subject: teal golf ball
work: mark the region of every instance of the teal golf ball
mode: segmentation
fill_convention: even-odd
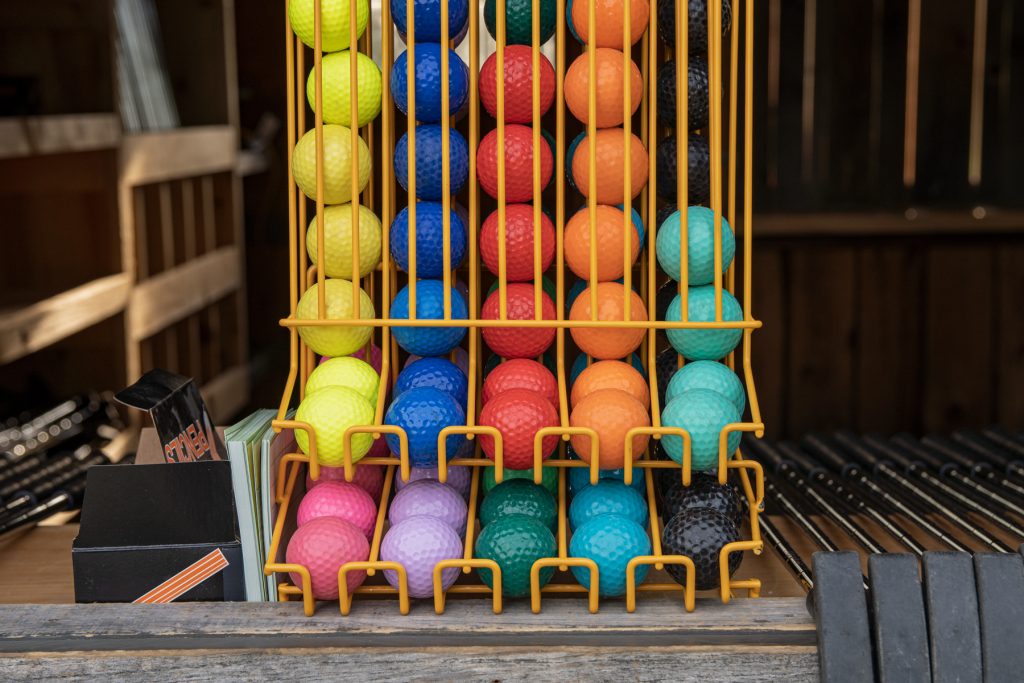
[[[572,467],[567,469],[567,477],[568,494],[571,499],[585,488],[590,486],[590,467]],[[624,483],[625,468],[599,470],[599,481],[614,481]],[[639,468],[633,468],[633,481],[630,486],[640,494],[644,495],[646,491],[645,475],[643,470]],[[569,458],[575,460],[579,459],[569,446],[566,451]]]
[[[739,422],[740,416],[734,404],[722,395],[709,389],[693,389],[679,395],[666,406],[661,417],[663,426],[676,427],[686,430],[691,438],[692,471],[707,471],[718,466],[719,440],[722,429],[731,423]],[[669,457],[679,464],[683,461],[683,437],[669,434],[662,437],[661,443]],[[739,446],[741,432],[731,432],[728,437],[726,457],[730,458]]]
[[[715,361],[700,360],[687,363],[672,376],[665,393],[664,401],[666,405],[685,392],[694,389],[709,389],[724,395],[736,408],[741,416],[746,409],[746,397],[742,382],[736,373],[723,364]]]
[[[688,286],[695,286],[711,284],[714,278],[714,214],[711,209],[701,206],[690,206],[687,210],[687,238]],[[679,281],[681,277],[680,211],[674,211],[659,227],[656,240],[657,260],[663,271],[674,280]],[[720,228],[722,257],[721,270],[723,274],[732,262],[735,255],[735,237],[732,229],[723,216]]]
[[[613,515],[606,515],[592,519],[574,531],[569,548],[570,556],[589,558],[597,564],[599,579],[599,594],[604,597],[617,597],[626,593],[628,563],[635,557],[651,555],[651,543],[644,527],[629,518]],[[591,583],[590,571],[585,567],[572,566],[571,570],[577,581],[589,590]],[[633,572],[637,586],[643,581],[649,570],[649,565],[638,565]]]
[[[641,525],[646,525],[648,518],[648,507],[642,495],[625,483],[609,480],[603,480],[594,485],[585,487],[573,498],[568,515],[571,528],[577,529],[592,519],[605,515],[614,515],[627,518]]]
[[[666,331],[670,344],[687,360],[719,360],[735,349],[742,337],[742,329],[670,329]],[[711,322],[715,320],[714,285],[697,286],[688,289],[688,319],[693,322]],[[738,322],[743,320],[743,311],[735,297],[723,288],[722,293],[722,322]],[[667,321],[681,321],[681,298],[678,294],[669,305],[666,317]]]

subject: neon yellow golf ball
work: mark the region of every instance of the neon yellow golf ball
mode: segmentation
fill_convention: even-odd
[[[322,109],[324,121],[331,124],[339,124],[347,126],[351,125],[351,107],[350,50],[324,56],[322,63]],[[375,62],[368,56],[357,52],[357,110],[359,127],[365,126],[376,118],[381,111],[382,99],[381,73]],[[309,106],[315,110],[316,85],[315,69],[311,69],[307,81],[306,93]]]
[[[340,386],[352,389],[368,400],[372,407],[376,407],[378,395],[379,377],[375,370],[366,362],[352,357],[339,357],[330,359],[318,365],[310,375],[306,382],[305,391],[307,396],[312,393],[331,386]]]
[[[333,278],[352,279],[353,238],[352,221],[352,203],[345,204],[326,207],[324,213],[324,243],[325,253],[324,266],[327,276]],[[358,241],[359,247],[359,273],[361,277],[369,274],[381,262],[381,223],[375,214],[367,207],[359,205],[359,216]],[[306,246],[312,264],[318,263],[316,216],[308,226],[306,237]]]
[[[318,460],[320,464],[333,467],[341,466],[344,462],[343,449],[344,434],[348,427],[370,425],[374,422],[374,409],[366,399],[354,390],[346,387],[332,386],[307,394],[296,410],[295,420],[310,424],[315,434]],[[352,462],[356,462],[366,455],[372,445],[372,434],[358,433],[351,436],[351,450]],[[309,453],[309,438],[305,430],[297,429],[295,433],[296,442],[304,453]]]
[[[318,354],[333,357],[350,355],[366,345],[371,336],[372,330],[371,326],[299,326],[298,333],[308,347]],[[326,305],[325,318],[329,320],[346,320],[355,318],[352,298],[353,286],[351,282],[341,279],[327,279],[325,283]],[[301,296],[296,309],[296,318],[306,320],[318,318],[318,285],[314,284]],[[375,315],[373,303],[367,294],[360,289],[359,298],[360,304],[359,319],[373,319]]]
[[[350,43],[350,11],[349,0],[321,0],[321,48],[323,52],[334,52],[348,48]],[[314,0],[288,0],[288,16],[293,32],[308,46],[313,48],[315,44],[314,17]],[[369,0],[352,0],[356,7],[356,20],[357,38],[361,36],[366,28],[369,16]]]
[[[343,204],[352,200],[351,175],[354,161],[350,130],[347,126],[330,124],[323,126],[324,200],[325,204]],[[316,145],[315,128],[305,133],[295,146],[293,153],[293,172],[294,178],[300,189],[311,199],[316,199]],[[365,142],[359,137],[358,142],[358,185],[360,192],[365,188],[369,180],[371,168],[371,159],[370,152]]]

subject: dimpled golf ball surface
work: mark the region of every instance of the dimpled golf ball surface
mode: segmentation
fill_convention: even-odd
[[[321,48],[324,53],[335,52],[349,47],[350,31],[350,2],[346,0],[321,0]],[[288,0],[288,17],[292,29],[305,45],[311,48],[315,48],[315,10],[314,3],[318,0]],[[355,0],[357,38],[361,36],[367,25],[369,17],[369,0]]]
[[[495,427],[501,433],[503,450],[503,467],[524,470],[534,466],[534,441],[536,433],[542,428],[558,426],[558,415],[554,407],[543,397],[524,389],[513,389],[500,394],[484,405],[479,418],[479,425]],[[495,439],[489,435],[483,433],[478,437],[482,449],[488,458],[495,460]],[[542,439],[541,453],[544,460],[557,449],[558,435],[549,435]]]
[[[688,46],[690,55],[703,55],[707,53],[708,47],[707,39],[708,33],[708,10],[706,0],[688,0]],[[675,2],[660,2],[657,7],[658,17],[658,33],[664,43],[671,48],[675,46]],[[721,8],[721,24],[723,36],[727,33],[731,24],[731,4],[729,0],[722,0]]]
[[[714,215],[711,209],[699,206],[690,206],[687,210],[687,240],[688,286],[697,286],[711,284],[714,278],[715,269]],[[659,228],[656,247],[658,264],[674,280],[678,281],[681,276],[680,215],[678,211],[671,214]],[[732,228],[723,216],[720,223],[721,244],[721,273],[724,273],[732,262],[735,254],[735,238]]]
[[[568,515],[571,528],[575,530],[594,518],[604,515],[614,515],[629,519],[640,525],[646,525],[648,517],[648,506],[643,497],[639,492],[619,481],[603,479],[596,484],[584,487],[576,493],[570,506]],[[639,469],[634,474],[640,474]]]
[[[570,369],[569,380],[569,389],[571,390],[579,376],[588,366],[588,360],[591,365],[599,361],[597,359],[590,357],[584,354],[580,354],[575,359]],[[632,367],[642,374],[646,372],[642,362],[638,355],[635,353],[630,355],[630,363]]]
[[[465,425],[465,414],[463,408],[448,394],[432,387],[416,387],[403,392],[393,400],[385,416],[385,424],[401,427],[407,434],[409,460],[412,465],[418,467],[436,467],[438,460],[438,439],[442,429],[452,426]],[[452,458],[462,447],[466,437],[461,433],[446,437],[446,458]],[[388,446],[397,457],[400,453],[400,440],[398,434],[385,434]]]
[[[323,167],[324,171],[323,198],[326,205],[344,204],[352,200],[351,170],[354,160],[350,128],[343,125],[330,124],[323,126]],[[293,151],[293,170],[295,182],[307,197],[316,201],[316,130],[311,129],[297,142]],[[358,161],[358,187],[361,192],[369,182],[372,156],[361,136],[357,139]]]
[[[445,484],[457,490],[465,500],[470,495],[472,473],[469,467],[461,466],[448,466]],[[439,481],[438,467],[411,467],[409,481],[403,481],[400,474],[396,474],[395,481],[396,491],[400,491],[413,482],[423,480]]]
[[[394,326],[392,332],[398,344],[409,353],[421,356],[442,356],[454,349],[462,340],[466,332],[466,327],[408,327]],[[421,280],[416,283],[416,318],[422,320],[442,320],[444,316],[444,286],[441,280]],[[395,319],[409,319],[409,287],[405,286],[396,296],[391,306],[391,316]],[[453,289],[450,296],[451,306],[451,316],[453,320],[465,320],[468,316],[468,310],[464,298]]]
[[[328,386],[343,386],[354,390],[366,399],[372,406],[376,406],[378,396],[379,376],[369,364],[352,357],[331,358],[326,362],[318,365],[311,374],[306,383],[306,396]]]
[[[505,25],[506,43],[510,45],[530,45],[532,41],[532,0],[505,0],[506,21]],[[540,45],[546,42],[554,35],[556,16],[556,4],[554,0],[535,0],[539,5],[540,31]],[[495,0],[485,0],[484,9],[484,21],[488,31],[492,37],[496,38],[496,7]]]
[[[670,329],[666,331],[668,340],[675,349],[688,360],[720,360],[737,347],[742,337],[742,329]],[[714,290],[713,284],[695,287],[690,287],[688,293],[688,319],[693,322],[713,322],[716,318]],[[738,302],[732,294],[722,289],[722,322],[736,322],[743,320],[743,312]],[[677,295],[670,305],[665,320],[674,321],[681,321],[681,298]]]
[[[571,334],[578,347],[586,354],[599,359],[620,359],[628,356],[639,347],[645,333],[644,327],[637,326],[622,328],[597,328],[575,327],[571,328]],[[614,282],[598,282],[597,287],[597,304],[596,319],[600,321],[625,321],[624,294],[624,286]],[[592,320],[591,297],[589,286],[577,298],[569,312],[569,319],[579,321]],[[643,301],[634,290],[631,294],[629,320],[639,322],[647,320],[648,314]]]
[[[546,399],[557,409],[559,405],[558,388],[555,376],[541,364],[531,359],[523,358],[509,360],[500,364],[486,376],[482,389],[482,400],[485,404],[495,397],[509,390],[516,389],[523,389],[531,391],[540,395]]]
[[[440,43],[442,38],[441,31],[441,22],[442,4],[441,0],[414,0],[414,39],[417,43],[422,42]],[[457,45],[465,33],[468,16],[468,4],[466,0],[448,0],[447,5],[449,28],[449,38],[454,39]],[[402,38],[406,40],[408,29],[406,0],[391,0],[390,4],[392,19]]]
[[[486,496],[480,505],[479,512],[481,526],[485,526],[502,517],[513,515],[521,515],[537,520],[549,528],[554,529],[557,519],[557,506],[554,496],[543,487],[523,478],[514,478],[496,485]]]
[[[593,560],[598,567],[599,593],[602,597],[616,597],[626,594],[628,563],[636,556],[647,556],[651,554],[651,542],[643,526],[630,519],[614,515],[608,515],[593,518],[575,530],[570,541],[569,554],[573,557],[584,557]],[[585,567],[572,566],[571,570],[577,581],[588,590],[591,584],[590,571]],[[638,565],[633,572],[637,586],[643,581],[649,570],[649,565]]]
[[[713,361],[691,361],[675,373],[669,383],[665,395],[666,404],[670,402],[683,393],[692,389],[709,389],[723,395],[736,407],[738,414],[742,415],[746,406],[746,398],[743,385],[736,373],[731,370],[724,364]]]
[[[709,106],[708,63],[702,58],[694,56],[689,59],[688,68],[688,127],[690,131],[704,128],[708,125]],[[657,102],[659,118],[668,127],[676,127],[676,61],[670,60],[658,67],[657,94]]]
[[[349,522],[358,528],[369,538],[373,535],[377,514],[376,504],[369,493],[353,483],[335,481],[319,483],[306,493],[300,502],[297,513],[297,525],[300,527],[319,517],[336,517]]]
[[[708,203],[710,195],[710,149],[706,136],[690,133],[688,140],[688,174],[687,203],[691,205]],[[675,136],[671,136],[658,143],[656,150],[657,195],[671,202],[675,202],[678,188],[677,177],[677,144]]]
[[[573,497],[582,490],[590,486],[590,467],[575,467],[567,469],[567,483],[569,496]],[[616,469],[599,469],[599,482],[608,481],[624,483],[625,469],[620,468]],[[633,481],[629,486],[641,495],[645,495],[646,487],[644,471],[638,468],[633,469]]]
[[[374,501],[379,501],[383,489],[384,477],[384,470],[382,466],[363,464],[352,467],[354,471],[351,483],[358,486],[370,494]],[[320,482],[345,481],[344,467],[332,467],[322,466],[319,472],[319,478],[315,482],[307,473],[306,480],[306,486],[307,492]],[[384,443],[383,438],[373,443]]]
[[[415,120],[425,123],[440,123],[443,116],[441,46],[436,42],[418,43],[414,47],[415,71]],[[449,116],[453,117],[466,102],[468,96],[469,80],[468,68],[454,50],[449,49],[448,64],[449,102]],[[391,74],[391,90],[396,105],[403,114],[408,114],[408,51],[401,53],[395,62]]]
[[[352,121],[351,100],[352,84],[350,78],[350,51],[344,51],[323,55],[322,64],[322,110],[325,123],[350,126]],[[357,75],[357,127],[365,126],[375,119],[381,111],[382,101],[380,69],[369,56],[356,51]],[[316,78],[315,69],[311,69],[307,81],[307,100],[311,109],[316,110]]]
[[[553,534],[545,525],[533,519],[519,515],[510,515],[499,519],[484,527],[476,540],[475,557],[494,560],[501,570],[502,596],[511,598],[524,597],[530,594],[530,578],[532,565],[539,559],[553,557],[557,554],[557,545]],[[539,582],[541,587],[547,584],[554,574],[555,567],[544,567],[539,570]],[[478,572],[480,578],[485,585],[493,588],[493,571],[482,567]]]
[[[348,387],[332,386],[305,396],[295,412],[295,421],[308,423],[315,433],[318,462],[328,466],[338,466],[344,463],[343,447],[344,433],[349,427],[373,424],[374,408],[363,396]],[[356,462],[368,453],[373,440],[371,434],[352,434],[350,445],[352,462]],[[304,453],[309,453],[309,439],[305,429],[296,429],[294,433],[297,444]]]
[[[623,43],[623,34],[624,0],[595,0],[596,24],[595,43],[599,47],[622,49]],[[585,0],[568,0],[566,8],[567,20],[567,27],[578,41],[584,44],[589,43],[589,3]],[[630,7],[630,43],[635,44],[646,29],[649,17],[649,5],[647,0],[628,0]]]
[[[542,486],[555,497],[558,491],[558,469],[554,467],[542,467]],[[516,470],[506,467],[503,470],[503,483],[515,479],[522,479],[532,482],[534,481],[534,469]],[[492,466],[484,467],[481,478],[485,496],[497,485],[496,478],[496,468]]]
[[[400,563],[405,569],[409,596],[413,598],[426,598],[434,595],[433,576],[436,564],[444,560],[457,559],[462,556],[463,548],[459,534],[441,520],[426,516],[414,516],[392,526],[382,540],[380,550],[381,560]],[[441,570],[441,589],[446,590],[457,581],[460,570],[456,567]],[[385,579],[394,589],[399,587],[398,571],[384,570]]]
[[[465,532],[468,511],[466,502],[454,488],[438,481],[422,479],[408,484],[395,494],[389,510],[389,519],[393,525],[411,517],[423,515],[439,519],[461,535]]]
[[[299,326],[298,334],[314,353],[329,356],[346,356],[365,346],[372,334],[372,328],[368,326],[335,327],[319,326]],[[352,302],[353,284],[347,280],[332,278],[326,280],[324,284],[326,297],[325,320],[342,320],[355,318]],[[301,320],[318,319],[319,287],[314,283],[301,297],[296,308],[295,317]],[[364,290],[360,289],[358,318],[372,320],[375,315],[373,303]]]
[[[697,471],[706,471],[718,466],[720,431],[729,424],[739,422],[740,417],[734,404],[717,392],[707,389],[693,389],[678,396],[663,409],[661,419],[664,426],[682,428],[690,434],[691,440],[692,470]],[[683,463],[683,441],[681,436],[666,434],[661,441],[669,457],[677,463]],[[731,432],[727,440],[726,458],[730,458],[739,446],[741,432]]]
[[[685,486],[677,479],[662,495],[662,507],[665,518],[669,519],[684,511],[701,508],[711,508],[723,514],[739,527],[743,516],[738,491],[732,484],[721,485],[716,476],[704,473],[695,473],[689,486]]]
[[[623,53],[618,49],[598,47],[595,52],[596,89],[595,94],[596,125],[599,129],[622,125],[624,93]],[[583,124],[587,124],[589,117],[589,54],[585,51],[572,62],[565,76],[564,91],[566,104],[573,116]],[[643,84],[640,71],[635,62],[630,61],[629,80],[630,115],[635,114],[642,98]]]
[[[416,197],[425,200],[441,201],[443,197],[443,174],[442,143],[443,137],[442,126],[435,124],[423,124],[415,127],[415,167]],[[450,192],[453,196],[462,190],[468,177],[468,146],[464,137],[456,129],[449,129],[449,166]],[[394,167],[397,180],[407,192],[409,188],[409,173],[410,165],[408,132],[399,139],[394,152]]]
[[[324,271],[329,278],[352,279],[353,253],[352,204],[345,204],[325,207],[324,214],[324,248],[326,255],[324,262]],[[358,273],[361,278],[367,275],[381,262],[381,222],[369,207],[359,205],[358,210],[359,219],[358,234],[359,258]],[[306,247],[312,264],[318,263],[317,220],[315,216],[309,224],[306,235]]]
[[[367,561],[369,554],[369,543],[363,532],[351,523],[335,517],[321,517],[297,529],[291,538],[286,549],[286,563],[303,565],[309,572],[313,598],[320,600],[333,600],[339,597],[339,570],[345,563]],[[349,571],[346,575],[346,586],[350,594],[363,583],[366,577],[365,571]],[[290,579],[295,586],[303,586],[302,577],[297,573],[290,573]]]
[[[648,180],[648,154],[638,136],[632,134],[628,160],[631,166],[631,185],[629,196],[624,198],[624,165],[627,157],[621,128],[598,129],[595,136],[597,180],[595,184],[596,201],[600,204],[620,204],[639,195]],[[584,196],[589,196],[591,187],[589,170],[590,148],[589,135],[584,137],[574,151],[571,167],[575,185]]]
[[[523,328],[522,327],[500,327],[484,328],[482,334],[484,341],[492,351],[505,358],[534,358],[544,353],[555,338],[555,328]],[[535,320],[535,300],[533,284],[521,283],[508,283],[506,287],[506,308],[507,320]],[[481,310],[481,320],[498,320],[500,315],[500,291],[495,291],[485,301]],[[542,308],[540,318],[544,320],[553,320],[557,317],[554,303],[548,295],[542,292],[541,297]]]
[[[662,406],[667,405],[666,397],[667,393],[667,387],[671,380],[678,371],[679,355],[673,347],[670,346],[660,351],[659,351],[656,357],[656,371],[657,381],[660,403]],[[659,318],[665,318],[665,316],[659,316]]]
[[[596,262],[597,280],[602,281],[615,280],[623,276],[625,264],[623,254],[627,238],[629,241],[629,264],[633,265],[642,247],[634,225],[626,220],[624,212],[613,206],[597,205],[593,213],[597,256]],[[585,206],[575,213],[566,224],[564,234],[564,255],[566,263],[572,272],[585,281],[590,280],[591,216],[590,208]]]
[[[461,406],[465,406],[468,388],[468,380],[465,374],[452,362],[443,358],[429,357],[419,359],[402,370],[399,374],[395,389],[395,395],[397,396],[410,389],[418,387],[431,387],[439,390],[451,396]]]
[[[465,349],[458,347],[452,350],[451,354],[454,364],[468,376],[468,354]],[[403,367],[407,367],[423,357],[415,354],[410,354],[407,358]],[[464,297],[464,299],[468,297],[468,293],[456,285],[455,289]]]
[[[675,554],[688,556],[693,560],[695,569],[695,586],[697,590],[717,589],[720,585],[719,553],[725,544],[739,540],[739,534],[735,524],[727,517],[718,511],[707,508],[700,508],[685,511],[672,517],[665,526],[662,535],[662,550],[665,555]],[[672,578],[680,584],[685,582],[685,569],[680,565],[666,565],[666,569]],[[728,570],[731,577],[742,561],[742,552],[733,552],[729,555]]]
[[[518,124],[508,124],[504,129],[505,200],[510,203],[518,203],[531,201],[534,195],[533,135],[531,128]],[[477,153],[477,173],[481,188],[490,196],[497,199],[499,190],[498,173],[498,129],[493,129],[484,136],[479,145]],[[543,191],[551,179],[553,168],[553,156],[551,148],[545,137],[541,136],[538,147],[540,154],[540,186]]]
[[[525,45],[507,45],[503,54],[504,117],[505,123],[531,123],[533,115],[532,78],[532,49]],[[480,100],[487,112],[496,119],[498,115],[497,108],[497,55],[495,51],[486,59],[481,69],[479,81]],[[550,61],[541,53],[539,57],[540,95],[540,116],[547,112],[554,100],[555,74]]]
[[[505,252],[506,278],[508,282],[518,282],[533,281],[535,274],[534,249],[534,207],[529,204],[509,204],[505,210]],[[480,252],[483,263],[493,275],[498,275],[500,266],[499,243],[500,211],[494,210],[482,224],[480,235]],[[552,263],[555,253],[555,228],[550,218],[542,212],[540,218],[541,253],[540,258],[540,272],[545,271]]]
[[[422,201],[415,204],[416,277],[442,279],[444,274],[444,243],[443,206],[441,202],[430,202]],[[390,228],[390,252],[397,266],[403,271],[408,272],[410,267],[409,236],[410,207],[404,207],[397,215]],[[449,209],[449,270],[460,267],[466,254],[467,235],[465,225],[454,209]]]
[[[649,405],[650,396],[647,384],[640,372],[626,363],[616,360],[604,360],[592,364],[583,370],[573,383],[570,396],[570,405],[574,406],[587,395],[595,391],[606,389],[617,389],[626,392],[646,407]]]

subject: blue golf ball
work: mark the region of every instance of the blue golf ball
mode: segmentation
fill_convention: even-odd
[[[415,58],[415,117],[417,121],[427,123],[440,123],[443,118],[441,84],[442,80],[441,45],[437,43],[416,43],[414,52]],[[449,49],[448,75],[449,89],[449,115],[453,119],[468,99],[469,77],[468,67],[454,51]],[[391,75],[391,88],[396,106],[404,113],[408,115],[408,51],[401,53],[395,62]]]
[[[641,250],[644,250],[646,233],[641,216],[636,208],[631,207],[631,216],[634,227],[636,229],[638,236]],[[623,211],[625,210],[624,204],[617,204],[615,207]]]
[[[461,342],[466,332],[466,327],[408,327],[394,326],[393,333],[398,344],[409,353],[420,356],[441,356],[448,353]],[[439,280],[419,280],[416,284],[416,318],[423,320],[442,320],[444,316],[443,282]],[[396,296],[392,304],[390,314],[393,319],[409,319],[409,287],[405,286]],[[453,320],[469,318],[466,302],[454,287],[451,292],[451,315]]]
[[[599,594],[604,597],[616,597],[625,594],[627,585],[627,570],[629,561],[638,556],[647,556],[651,554],[651,542],[643,526],[630,519],[614,515],[606,515],[592,519],[575,530],[570,541],[569,551],[571,556],[589,558],[597,564],[599,579]],[[586,567],[575,567],[570,568],[577,581],[586,588],[590,587],[590,572]],[[642,583],[651,566],[643,564],[636,567],[634,573],[636,585]]]
[[[422,41],[427,41],[437,43],[441,42],[441,0],[414,0],[414,39],[417,45]],[[468,0],[449,0],[447,4],[449,27],[449,37],[458,45],[465,36],[468,25]],[[407,0],[391,0],[390,4],[393,22],[404,42],[407,35]]]
[[[741,416],[746,408],[746,397],[742,382],[738,376],[724,364],[713,361],[702,360],[689,362],[672,376],[665,393],[665,405],[669,403],[675,398],[685,392],[694,389],[709,389],[720,393],[732,402]]]
[[[417,202],[415,209],[416,277],[440,279],[444,276],[443,221],[443,205],[439,202]],[[397,266],[403,271],[409,272],[409,207],[404,207],[395,218],[390,227],[390,252]],[[466,253],[467,236],[465,224],[456,211],[454,207],[449,210],[450,224],[450,267],[454,269],[461,266]]]
[[[395,397],[409,390],[420,387],[431,387],[444,392],[453,397],[460,406],[465,406],[467,398],[468,386],[468,379],[461,369],[453,363],[445,358],[427,357],[415,361],[403,369],[398,376],[394,391]]]
[[[449,426],[465,425],[465,414],[462,408],[451,395],[431,387],[415,387],[402,393],[393,400],[385,416],[384,424],[400,426],[407,434],[410,463],[414,467],[436,467],[438,463],[438,438],[442,429]],[[464,434],[450,435],[446,440],[446,459],[454,458],[466,441]],[[390,451],[397,456],[400,452],[400,441],[398,435],[386,433],[385,438]]]
[[[415,167],[416,197],[420,199],[439,201],[443,198],[442,126],[435,124],[426,124],[415,127],[415,142],[416,150]],[[449,129],[450,178],[450,192],[453,196],[462,190],[468,178],[468,145],[461,133],[454,129]],[[409,161],[408,132],[399,139],[394,152],[394,164],[396,177],[401,186],[408,191]]]
[[[587,366],[587,356],[584,354],[579,354],[570,369],[569,380],[569,388],[570,390],[575,381]],[[630,359],[631,365],[644,376],[646,376],[646,371],[640,358],[636,353],[633,353]],[[591,359],[591,362],[597,362],[597,359]]]
[[[590,486],[590,468],[576,467],[567,469],[567,480],[569,496],[573,497],[582,490]],[[611,481],[624,483],[625,471],[623,467],[618,469],[605,469],[599,470],[600,481]],[[633,468],[633,481],[630,487],[642,495],[646,491],[645,476],[643,469]]]
[[[576,529],[595,517],[603,515],[616,515],[630,519],[641,525],[647,524],[648,508],[643,496],[634,489],[619,481],[601,480],[597,484],[585,487],[576,494],[571,503],[568,516],[571,528]]]
[[[697,389],[684,392],[668,403],[661,415],[662,425],[681,428],[691,435],[691,467],[693,471],[708,471],[718,466],[720,432],[729,424],[741,421],[734,404],[723,395],[709,389]],[[661,443],[668,456],[677,463],[683,463],[683,437],[668,434],[662,437]],[[741,432],[731,432],[727,440],[726,458],[731,458],[740,444]]]
[[[668,329],[666,333],[669,341],[679,354],[689,360],[719,360],[736,348],[742,337],[742,329]],[[689,320],[696,322],[713,322],[715,318],[714,285],[706,285],[688,288],[688,304]],[[743,321],[743,312],[741,306],[732,294],[722,289],[722,322],[731,322]],[[666,315],[666,321],[681,321],[681,298],[677,294],[669,306]]]
[[[711,209],[701,206],[691,206],[687,208],[688,268],[688,286],[706,285],[712,283],[714,278],[714,215]],[[668,216],[658,229],[656,242],[657,260],[662,269],[674,280],[679,281],[681,277],[680,212],[677,210]],[[735,237],[732,229],[723,216],[720,227],[722,256],[721,266],[723,274],[731,263],[735,254]]]

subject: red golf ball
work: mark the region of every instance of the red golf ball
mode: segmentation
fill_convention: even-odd
[[[531,123],[533,115],[532,86],[532,57],[530,45],[506,45],[504,53],[504,118],[507,123]],[[483,64],[480,74],[479,87],[481,102],[488,113],[497,119],[497,53],[492,53]],[[547,112],[554,100],[555,72],[549,60],[542,53],[539,57],[540,95],[540,116]]]
[[[483,340],[493,352],[504,358],[534,358],[544,353],[555,338],[555,328],[543,328],[495,327],[483,329]],[[510,283],[506,286],[507,320],[535,320],[534,284],[530,283]],[[481,318],[485,320],[498,320],[500,313],[500,287],[485,300],[481,312]],[[541,292],[542,307],[541,320],[556,320],[556,311],[553,301],[547,293]]]
[[[552,404],[542,396],[526,389],[512,389],[496,396],[483,406],[479,420],[480,425],[495,427],[501,433],[503,448],[503,466],[512,469],[527,469],[533,466],[535,436],[541,428],[559,425],[558,415]],[[553,435],[542,438],[542,457],[547,460],[557,447],[558,435]],[[495,443],[493,438],[487,435],[480,435],[481,448],[489,459],[495,460]]]
[[[505,172],[505,201],[510,204],[530,201],[533,197],[533,136],[531,128],[517,124],[505,125],[504,146]],[[498,198],[498,131],[496,129],[489,132],[478,145],[477,166],[478,179],[482,188],[492,197]],[[539,148],[541,156],[541,188],[545,188],[552,176],[553,163],[552,151],[546,139],[541,135]]]
[[[534,280],[534,207],[529,204],[510,204],[505,209],[506,278],[511,282],[522,282]],[[499,275],[499,212],[496,210],[490,214],[481,227],[480,240],[480,253],[485,266],[495,275]],[[555,248],[555,232],[553,223],[545,213],[541,212],[540,226],[541,246],[540,271],[546,270],[553,260]]]
[[[482,400],[485,405],[493,399],[509,391],[520,389],[527,390],[546,399],[557,409],[559,405],[558,387],[555,376],[543,364],[531,359],[521,358],[506,361],[500,364],[486,376],[482,389]]]

